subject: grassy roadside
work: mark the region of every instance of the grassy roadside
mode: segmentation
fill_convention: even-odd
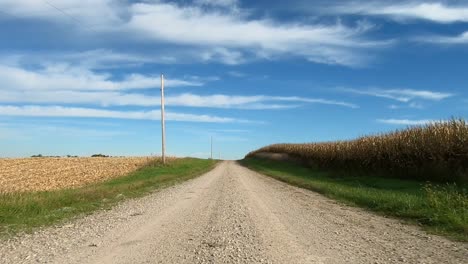
[[[340,173],[320,171],[304,167],[291,163],[255,158],[247,158],[239,162],[244,166],[287,183],[315,191],[333,199],[343,202],[349,205],[361,207],[386,215],[401,218],[420,225],[431,233],[441,234],[460,241],[468,241],[468,191],[466,186],[428,184],[428,183],[406,180],[384,178],[364,176],[352,176],[340,177]]]
[[[125,198],[141,196],[155,189],[174,184],[178,182],[190,179],[202,174],[212,169],[217,162],[212,160],[205,160],[189,158],[175,160],[166,165],[156,162],[142,168],[128,175],[104,182],[88,185],[81,188],[39,192],[0,194],[0,237],[5,237],[21,231],[30,231],[36,227],[48,225],[82,214],[89,213],[97,209],[108,208]]]

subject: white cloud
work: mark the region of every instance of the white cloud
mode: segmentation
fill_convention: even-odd
[[[441,44],[448,44],[446,45],[455,44],[468,44],[468,31],[467,31],[455,36],[443,36],[437,35],[423,36],[415,38],[416,41],[423,42]]]
[[[42,90],[59,90],[57,91],[72,90],[76,91],[85,90],[91,91],[93,90],[110,91],[115,90],[146,89],[160,87],[160,76],[154,76],[138,74],[129,74],[118,80],[113,79],[111,74],[107,73],[97,73],[85,68],[72,66],[65,64],[54,64],[34,70],[24,69],[20,67],[0,65],[0,81],[1,89],[6,90],[31,90],[35,91]],[[195,80],[174,79],[169,79],[165,81],[166,87],[195,86],[201,86],[205,83],[200,80]]]
[[[387,107],[390,109],[401,109],[405,108],[420,109],[424,109],[424,105],[418,102],[411,102],[405,105],[400,105],[392,104]]]
[[[79,104],[109,106],[158,106],[161,98],[134,91],[141,89],[157,89],[160,85],[160,77],[140,74],[129,74],[119,79],[114,78],[110,73],[100,71],[96,72],[83,67],[77,67],[66,64],[47,64],[47,66],[33,69],[0,64],[0,102],[5,103],[62,104]],[[281,109],[299,107],[298,103],[310,103],[334,105],[353,108],[358,107],[350,103],[317,98],[265,96],[266,95],[244,96],[215,94],[202,96],[188,93],[178,95],[167,95],[166,100],[167,105],[190,107],[227,108],[248,109]],[[200,86],[206,83],[219,80],[217,76],[200,77],[187,75],[182,79],[169,79],[165,81],[166,87],[187,86]]]
[[[0,90],[0,102],[5,103],[38,103],[42,104],[46,103],[55,104],[85,104],[107,106],[154,106],[159,105],[160,97],[148,96],[141,94],[129,94],[118,92],[71,91],[66,90],[60,91],[4,91]]]
[[[166,100],[168,104],[198,107],[236,108],[247,109],[278,109],[296,107],[298,105],[282,104],[273,103],[276,102],[301,103],[321,104],[332,105],[353,108],[358,108],[357,105],[345,102],[329,100],[317,98],[298,97],[294,96],[289,97],[283,96],[268,96],[264,95],[248,96],[216,95],[202,96],[191,94],[184,94],[176,96],[170,97]]]
[[[243,52],[220,47],[216,47],[200,51],[198,57],[201,61],[206,62],[220,62],[224,64],[231,65],[236,65],[244,63],[249,60]]]
[[[449,6],[443,3],[414,1],[406,2],[380,1],[367,2],[369,3],[357,2],[349,2],[349,3],[331,8],[333,12],[344,14],[354,14],[373,15],[389,17],[398,21],[404,21],[410,19],[416,19],[425,20],[440,23],[468,22],[468,5]]]
[[[371,29],[371,25],[363,23],[354,28],[347,27],[341,24],[331,25],[283,24],[270,20],[247,20],[239,15],[211,12],[207,12],[202,9],[191,7],[183,7],[172,4],[160,3],[154,4],[138,3],[131,6],[133,15],[126,27],[133,32],[138,32],[157,41],[199,46],[201,45],[224,49],[223,53],[247,49],[268,57],[288,54],[303,57],[315,62],[348,65],[355,65],[361,57],[354,55],[362,48],[375,48],[387,43],[368,41],[362,38],[363,34]],[[234,53],[235,58],[240,57],[239,53]]]
[[[439,101],[451,97],[455,95],[451,93],[436,92],[434,91],[421,90],[407,89],[382,89],[376,88],[374,89],[342,89],[343,91],[358,94],[386,98],[406,103],[416,99],[429,100]]]
[[[0,90],[0,102],[4,103],[65,104],[85,104],[107,106],[140,106],[147,107],[160,105],[160,97],[146,95],[137,93],[105,92],[82,91],[4,91]],[[301,97],[285,97],[258,95],[250,96],[224,95],[220,94],[210,95],[199,95],[188,93],[177,95],[170,95],[166,96],[165,101],[168,106],[198,107],[201,108],[230,108],[259,110],[263,109],[281,109],[298,107],[297,103],[303,103],[333,105],[352,108],[358,108],[357,105],[345,102],[321,99]],[[281,102],[287,102],[287,104],[281,104]]]
[[[411,126],[418,125],[423,125],[432,123],[436,122],[434,120],[430,120],[426,119],[422,120],[418,120],[400,119],[378,119],[377,121],[380,123],[388,124],[393,125],[407,125]]]
[[[262,96],[239,96],[221,95],[217,95],[201,96],[187,93],[176,96],[170,97],[166,100],[168,104],[181,105],[195,107],[204,107],[208,106],[220,108],[237,108],[248,107],[249,105],[261,102],[265,100]]]
[[[122,111],[86,108],[54,106],[0,106],[0,115],[5,116],[16,116],[39,117],[64,117],[97,118],[129,119],[140,120],[159,120],[161,115],[160,110],[142,111]],[[207,115],[196,115],[192,114],[167,112],[166,115],[166,119],[170,121],[193,122],[220,123],[234,123],[238,122],[243,123],[247,123],[251,121],[232,118]]]
[[[173,60],[167,57],[159,56],[146,56],[142,54],[116,52],[109,49],[97,49],[93,50],[90,50],[78,52],[66,52],[50,53],[45,55],[42,52],[39,56],[34,54],[29,54],[23,58],[30,63],[33,56],[36,61],[40,61],[47,57],[47,59],[61,63],[66,62],[69,64],[76,65],[90,69],[103,69],[118,68],[134,66],[139,66],[146,63],[173,63]]]
[[[179,102],[185,102],[185,106],[207,106],[209,105],[222,108],[232,108],[255,109],[281,109],[285,108],[298,107],[298,105],[282,104],[270,103],[273,102],[302,103],[317,104],[332,105],[351,108],[359,108],[359,106],[351,103],[340,101],[329,100],[318,98],[312,98],[292,96],[268,96],[264,95],[250,96],[235,96],[221,95],[201,96],[190,94],[182,94],[182,95],[169,99],[168,103],[172,102],[176,104]]]
[[[359,106],[355,104],[350,103],[341,101],[330,100],[318,98],[307,98],[294,96],[290,97],[281,97],[278,96],[274,97],[268,97],[274,100],[292,102],[302,102],[307,103],[318,104],[333,105],[346,107],[351,108],[359,108]]]
[[[92,70],[111,70],[117,68],[135,68],[147,64],[175,64],[220,62],[229,65],[235,65],[247,62],[253,60],[246,57],[255,55],[244,51],[236,51],[224,48],[194,47],[181,49],[180,47],[166,47],[159,49],[145,50],[145,52],[140,51],[135,47],[132,52],[118,51],[110,49],[94,49],[82,51],[54,51],[44,50],[36,51],[34,50],[17,52],[7,51],[0,51],[0,64],[11,66],[26,65],[33,65],[44,66],[46,60],[48,65],[72,65],[76,67]],[[135,42],[133,45],[138,46]]]
[[[85,30],[89,35],[83,37],[92,37],[97,34],[125,35],[126,40],[138,43],[169,43],[177,45],[183,50],[191,49],[199,53],[200,60],[209,62],[213,61],[229,64],[237,64],[256,59],[273,59],[288,56],[302,57],[313,62],[351,66],[362,65],[367,62],[369,49],[384,47],[392,43],[387,41],[369,41],[365,36],[374,26],[367,23],[359,23],[351,28],[340,23],[332,24],[283,23],[270,19],[255,19],[245,15],[248,11],[236,8],[228,12],[193,4],[179,4],[156,1],[149,1],[133,3],[125,1],[114,1],[108,0],[86,1],[70,0],[57,2],[56,5],[75,19],[61,13],[40,1],[24,0],[6,0],[0,2],[0,9],[19,17],[45,20],[61,25],[66,21],[76,25],[75,30]],[[201,0],[202,3],[220,6],[234,6],[237,1],[223,0]]]

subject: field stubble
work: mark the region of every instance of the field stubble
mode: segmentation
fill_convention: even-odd
[[[60,189],[81,187],[87,184],[104,181],[113,178],[125,175],[142,167],[152,161],[157,160],[157,158],[151,157],[129,157],[95,158],[31,158],[9,159],[0,159],[0,193],[24,192],[35,191],[47,191]]]

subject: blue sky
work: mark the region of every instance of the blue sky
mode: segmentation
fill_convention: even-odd
[[[467,118],[468,112],[468,1],[308,1],[300,0],[278,1],[205,0],[163,1],[153,0],[137,1],[115,0],[0,0],[0,157],[28,156],[39,153],[46,155],[89,155],[96,153],[115,155],[142,155],[159,154],[161,145],[159,79],[161,72],[166,75],[167,149],[170,155],[208,157],[210,150],[210,136],[214,138],[214,156],[228,159],[242,158],[247,152],[268,144],[283,142],[309,142],[351,139],[363,135],[379,133],[453,117]]]

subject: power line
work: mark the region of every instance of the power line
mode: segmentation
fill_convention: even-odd
[[[64,15],[76,22],[79,25],[87,28],[88,29],[96,32],[97,31],[93,28],[87,25],[83,24],[83,22],[79,19],[68,13],[64,10],[51,3],[50,1],[46,0],[42,0],[43,3],[47,5]],[[24,18],[8,13],[4,11],[0,10],[0,13],[20,20]]]
[[[48,1],[46,0],[41,0],[51,7],[55,9],[65,15],[79,23],[82,23],[79,20],[69,14],[63,10],[54,5]]]
[[[77,25],[83,26],[93,31],[95,31],[94,29],[88,26],[83,24],[82,21],[72,15],[68,13],[64,10],[58,7],[47,0],[42,0],[43,2],[59,12],[68,17],[77,23],[79,24]]]

